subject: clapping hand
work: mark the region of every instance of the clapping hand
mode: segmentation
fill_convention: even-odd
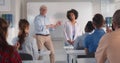
[[[61,21],[59,21],[56,23],[56,27],[61,25]]]
[[[48,25],[45,27],[50,28],[54,28],[56,26],[52,24]]]
[[[61,22],[59,20],[55,25],[53,24],[48,25],[45,27],[50,28],[54,28],[61,25]]]

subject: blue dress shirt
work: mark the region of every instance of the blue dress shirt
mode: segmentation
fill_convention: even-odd
[[[41,34],[45,35],[50,34],[49,29],[50,28],[46,28],[46,25],[50,25],[51,23],[49,21],[48,17],[40,15],[38,15],[37,17],[36,15],[34,22],[35,30],[35,34]]]
[[[88,53],[95,53],[98,46],[99,42],[101,38],[105,33],[106,32],[102,29],[95,29],[95,31],[91,34],[87,36],[86,37],[84,41],[85,45],[84,43],[85,47],[86,48],[88,49]]]

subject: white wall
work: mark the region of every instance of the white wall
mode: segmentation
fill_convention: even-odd
[[[15,24],[17,20],[18,21],[20,17],[20,5],[21,1],[19,0],[10,0],[10,10],[8,11],[0,11],[0,15],[3,14],[13,14],[13,20]]]
[[[120,1],[115,1],[115,7],[116,11],[118,9],[120,9]]]
[[[120,0],[113,0],[116,2],[120,2]]]
[[[9,33],[8,38],[8,42],[11,43],[11,41],[13,38],[14,37],[17,35],[17,27],[18,25],[17,24],[20,18],[20,5],[21,1],[19,0],[10,0],[10,10],[8,11],[0,11],[0,15],[3,14],[13,14],[13,18],[14,26],[13,28],[9,28],[9,30],[8,35]]]
[[[92,0],[91,3],[92,1],[93,10],[92,14],[93,12],[93,15],[97,13],[101,13],[101,0]]]
[[[23,18],[27,18],[27,3],[30,2],[44,2],[42,3],[47,2],[91,2],[92,4],[93,9],[92,14],[94,15],[96,13],[101,13],[101,0],[21,0],[21,16],[19,17]]]
[[[102,3],[101,8],[101,12],[104,17],[112,17],[115,11],[115,5],[113,1],[107,0],[101,0],[101,5]]]

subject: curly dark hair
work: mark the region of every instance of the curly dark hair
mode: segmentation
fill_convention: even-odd
[[[76,9],[72,9],[68,11],[67,12],[67,17],[71,22],[70,13],[73,13],[75,15],[75,19],[79,18],[78,17],[78,11],[74,10]]]
[[[101,28],[102,27],[104,23],[104,19],[102,15],[100,14],[95,14],[95,16],[93,18],[93,22],[96,27],[97,28]]]

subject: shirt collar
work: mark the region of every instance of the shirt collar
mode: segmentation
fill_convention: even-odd
[[[104,29],[95,29],[95,31],[99,31]]]

